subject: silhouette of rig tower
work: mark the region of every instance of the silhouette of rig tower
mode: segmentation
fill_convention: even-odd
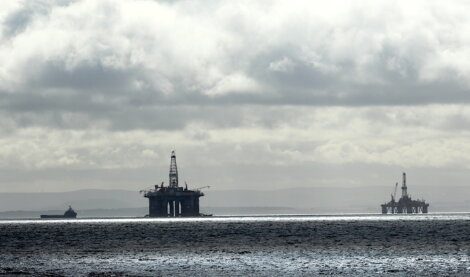
[[[422,200],[412,200],[407,191],[406,178],[406,173],[403,173],[403,177],[401,189],[402,190],[402,194],[401,198],[397,202],[395,198],[396,196],[396,191],[398,184],[395,185],[395,189],[394,194],[391,195],[391,201],[387,203],[381,205],[382,210],[382,214],[388,214],[386,213],[397,214],[405,214],[424,213],[428,213],[429,204]]]
[[[178,173],[175,152],[172,151],[171,156],[171,160],[169,174],[169,184],[166,188],[163,181],[160,186],[155,184],[155,188],[150,190],[144,191],[144,197],[149,198],[149,217],[183,217],[200,216],[199,207],[199,198],[205,195],[198,189],[189,190],[186,183],[184,188],[179,186],[178,179]]]

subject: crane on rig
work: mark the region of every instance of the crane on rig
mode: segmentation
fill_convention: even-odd
[[[141,190],[138,192],[142,194],[143,193],[145,193],[151,190],[152,189],[153,189],[152,187],[148,187],[148,188]],[[161,187],[163,187],[164,182],[161,182],[160,188]],[[158,184],[153,186],[156,188],[158,188]]]
[[[202,187],[196,188],[196,190],[200,190],[206,188],[210,188],[210,186],[204,186]]]

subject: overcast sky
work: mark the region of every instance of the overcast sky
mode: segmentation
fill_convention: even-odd
[[[195,186],[212,185],[214,189],[252,188],[257,189],[322,186],[394,185],[403,170],[408,172],[410,185],[470,185],[470,22],[468,1],[275,1],[188,0],[183,1],[116,0],[21,0],[0,2],[0,191],[62,191],[86,188],[113,188],[137,190],[168,179],[169,156],[172,149],[176,150],[181,179]]]

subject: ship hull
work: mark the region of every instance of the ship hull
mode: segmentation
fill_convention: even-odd
[[[72,216],[56,215],[41,215],[40,218],[47,219],[58,219],[62,218],[65,219],[76,218],[76,216]]]

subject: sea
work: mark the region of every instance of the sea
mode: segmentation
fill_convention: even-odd
[[[33,276],[318,276],[322,275],[339,276],[470,276],[470,214],[466,213],[449,214],[401,215],[358,214],[354,215],[274,215],[152,219],[148,218],[97,218],[66,220],[42,220],[38,219],[0,220],[0,275]]]

